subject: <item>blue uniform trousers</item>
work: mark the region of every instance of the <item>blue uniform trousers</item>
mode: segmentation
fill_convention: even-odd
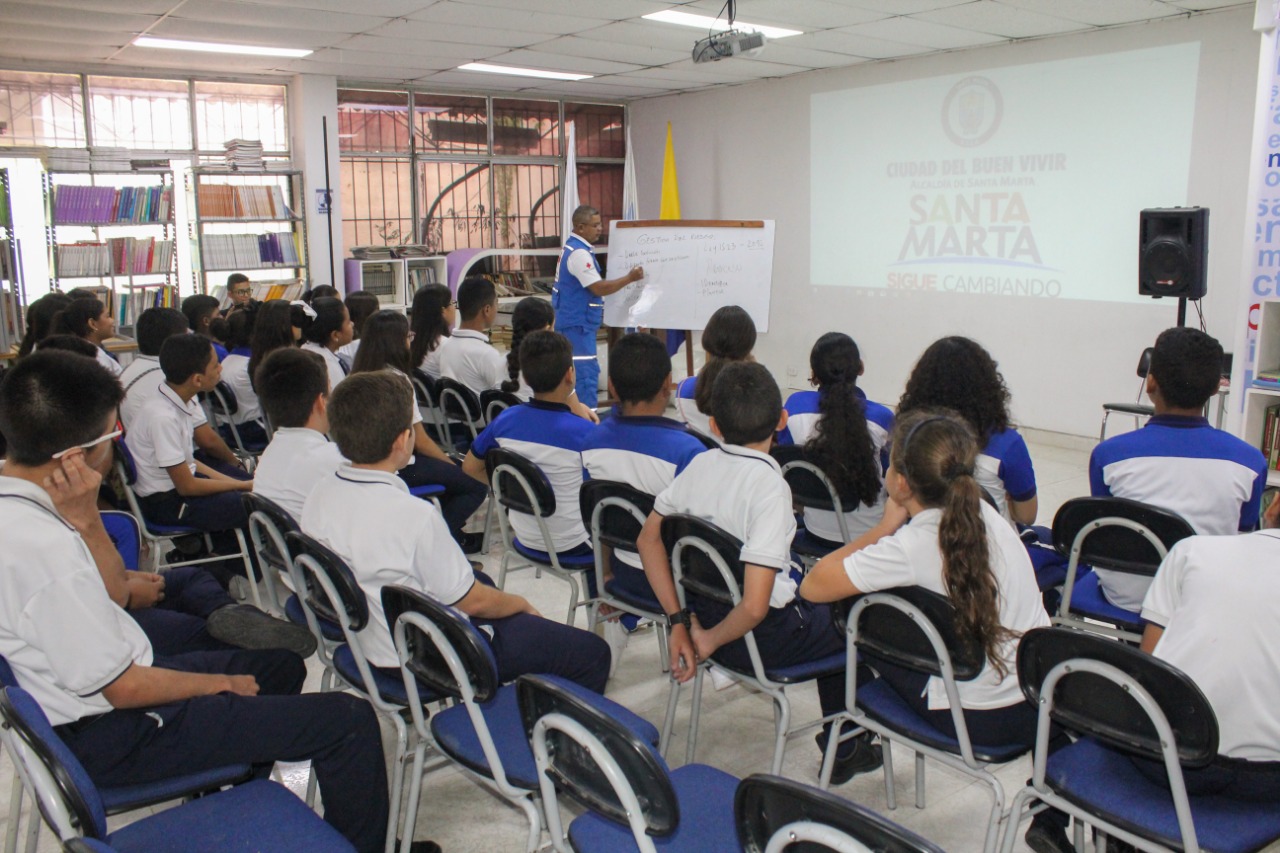
[[[200,651],[225,651],[234,648],[208,635],[205,621],[214,610],[235,603],[215,578],[201,566],[183,566],[165,572],[165,598],[152,607],[129,610],[130,615],[146,633],[157,656],[167,656]]]
[[[593,408],[597,405],[598,399],[600,369],[597,354],[597,327],[572,326],[557,329],[571,342],[573,349],[573,362],[576,372],[576,381],[575,388],[578,399]]]

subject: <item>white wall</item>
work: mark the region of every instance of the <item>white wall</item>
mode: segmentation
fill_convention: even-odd
[[[1083,34],[819,72],[736,87],[632,102],[630,110],[643,217],[657,216],[666,124],[672,123],[684,218],[764,218],[778,221],[769,334],[761,337],[755,353],[785,387],[806,387],[809,348],[820,333],[845,330],[858,341],[868,368],[861,385],[872,399],[895,405],[916,356],[936,337],[961,333],[982,342],[997,359],[1012,391],[1015,418],[1021,425],[1081,435],[1096,435],[1103,400],[1132,400],[1139,383],[1133,372],[1140,351],[1176,319],[1176,301],[1133,304],[1063,301],[1024,300],[971,294],[919,293],[812,287],[809,272],[809,102],[813,93],[1191,41],[1202,43],[1188,197],[1191,204],[1211,207],[1209,294],[1202,302],[1209,332],[1232,346],[1238,289],[1249,287],[1240,270],[1259,37],[1252,30],[1252,9],[1243,9]],[[1161,128],[1153,127],[1152,144],[1157,145]]]
[[[342,209],[338,188],[340,169],[338,142],[337,100],[337,81],[335,77],[320,75],[297,75],[292,78],[289,88],[289,112],[292,160],[296,168],[303,170],[306,196],[304,200],[308,247],[309,278],[313,286],[328,284],[344,291],[343,278]],[[315,190],[325,188],[324,137],[321,118],[328,116],[329,162],[333,234],[332,253],[330,253],[327,216],[318,212]],[[331,258],[334,275],[330,276]]]

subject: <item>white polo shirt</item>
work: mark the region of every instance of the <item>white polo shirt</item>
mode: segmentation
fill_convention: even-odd
[[[278,504],[300,523],[305,502],[316,484],[325,477],[331,475],[345,462],[336,444],[330,441],[324,434],[310,428],[281,428],[275,430],[271,441],[259,459],[254,475],[253,492]]]
[[[785,608],[795,597],[797,585],[789,572],[791,565],[790,548],[796,529],[792,506],[792,494],[776,461],[767,454],[736,445],[726,444],[695,456],[678,477],[655,500],[654,511],[663,516],[679,513],[690,514],[709,521],[743,542],[741,561],[777,571],[769,602],[772,608]]]
[[[341,359],[345,359],[348,365],[353,364],[359,349],[360,343],[360,339],[356,338],[349,343],[341,347],[337,350],[337,354]]]
[[[1008,707],[1025,701],[1016,676],[1016,653],[1019,637],[1030,629],[1049,625],[1031,563],[1024,545],[1000,513],[984,501],[980,501],[982,519],[986,528],[991,570],[999,591],[999,623],[1016,634],[1002,644],[1000,655],[1007,668],[1007,674],[1002,680],[988,661],[976,679],[957,683],[961,703],[964,708],[980,710]],[[925,509],[893,535],[846,557],[844,567],[848,578],[857,589],[866,593],[906,586],[918,586],[945,596],[942,556],[938,542],[942,509]],[[950,707],[941,678],[930,678],[926,688],[929,709],[946,709]]]
[[[1206,696],[1219,722],[1219,753],[1234,759],[1280,762],[1280,609],[1280,530],[1272,529],[1242,535],[1196,536],[1180,541],[1170,550],[1152,582],[1142,608],[1142,618],[1166,628],[1153,653],[1190,676]]]
[[[367,599],[370,617],[366,628],[360,632],[361,644],[371,665],[398,668],[399,661],[381,603],[381,588],[395,583],[416,589],[447,605],[454,605],[467,595],[475,581],[474,573],[433,504],[411,496],[406,485],[397,475],[343,464],[335,473],[320,479],[305,503],[301,521],[302,530],[323,543],[346,560]]]
[[[328,348],[312,342],[308,342],[302,345],[301,349],[319,354],[324,359],[328,375],[330,394],[337,386],[346,376],[348,371],[336,354]]]
[[[440,359],[445,348],[452,338],[448,336],[441,336],[437,342],[435,349],[426,353],[420,365],[420,369],[433,379],[438,380],[441,376],[441,370]]]
[[[119,408],[120,419],[126,431],[130,430],[137,414],[148,400],[158,395],[160,385],[164,384],[164,376],[159,364],[158,356],[138,355],[125,368],[119,377],[125,396]],[[207,418],[202,408],[197,406],[192,413],[193,421],[192,430],[207,423]]]
[[[4,530],[4,545],[0,550],[0,652],[9,662],[21,686],[34,696],[55,726],[113,710],[101,692],[135,663],[149,667],[153,660],[150,643],[138,624],[109,598],[90,551],[77,532],[58,515],[47,493],[37,485],[16,478],[0,476],[0,525]]]
[[[167,383],[162,383],[158,392],[139,410],[134,424],[127,437],[128,446],[134,457],[138,477],[134,489],[139,497],[170,491],[175,488],[166,468],[185,463],[195,475],[193,431],[193,409],[200,409],[194,398],[185,403]]]
[[[233,353],[228,355],[222,362],[222,378],[232,389],[236,397],[237,413],[230,419],[236,426],[262,418],[262,410],[259,400],[250,380],[249,369],[250,357]]]
[[[101,346],[97,346],[95,355],[97,362],[111,372],[113,376],[119,377],[123,370],[119,362],[108,353]]]
[[[439,360],[441,376],[457,381],[478,394],[483,391],[498,388],[509,376],[506,356],[497,350],[483,333],[467,329],[458,329],[453,331],[449,344],[442,352]]]
[[[406,391],[410,399],[412,412],[411,417],[411,426],[415,426],[423,422],[423,417],[417,401],[416,393],[411,380],[408,375],[396,368],[392,367],[385,368],[400,377],[404,380]]]
[[[678,420],[686,424],[691,428],[704,435],[714,437],[710,427],[710,416],[703,413],[697,408],[695,397],[697,376],[690,376],[681,381],[678,386],[675,400]]]
[[[545,520],[556,552],[568,551],[590,540],[580,515],[579,496],[584,476],[581,450],[588,435],[598,427],[572,413],[568,406],[536,400],[506,409],[474,441],[470,451],[481,460],[495,445],[512,450],[533,462],[547,477],[556,499],[555,512]],[[538,550],[545,548],[537,522],[532,516],[512,511],[510,520],[516,535],[523,544]]]

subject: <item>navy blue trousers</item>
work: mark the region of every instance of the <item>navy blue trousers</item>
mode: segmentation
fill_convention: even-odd
[[[459,465],[431,457],[415,456],[415,461],[398,472],[402,480],[411,487],[430,484],[445,486],[445,492],[437,497],[440,503],[441,513],[454,540],[460,540],[465,523],[484,501],[488,493],[488,486],[464,473]]]
[[[235,603],[215,578],[201,566],[183,566],[165,572],[165,598],[152,607],[128,610],[130,615],[146,633],[156,655],[167,656],[200,651],[225,651],[234,648],[208,635],[205,621],[214,610]]]
[[[148,520],[154,523],[173,526],[185,526],[209,533],[216,554],[234,554],[239,547],[234,530],[247,528],[248,519],[242,505],[240,492],[225,492],[213,495],[183,498],[175,489],[138,498],[140,505]],[[232,574],[243,574],[243,563],[237,559],[221,564],[209,564],[205,566],[224,586]]]
[[[119,710],[58,727],[58,732],[97,785],[112,786],[152,783],[180,775],[235,764],[250,764],[267,770],[272,762],[311,760],[324,801],[325,819],[362,853],[374,853],[383,849],[388,817],[387,777],[378,723],[372,707],[363,699],[339,692],[299,695],[306,671],[301,659],[286,650],[195,653],[156,659],[154,666],[190,672],[255,675],[260,688],[259,696],[245,697],[225,693],[141,709]]]

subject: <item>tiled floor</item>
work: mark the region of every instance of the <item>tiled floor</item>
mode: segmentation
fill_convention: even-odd
[[[841,795],[885,814],[948,850],[963,853],[980,850],[991,799],[983,785],[932,763],[927,768],[927,808],[914,807],[914,763],[908,750],[894,748],[894,764],[898,809],[887,811],[882,772],[861,776],[834,790]],[[453,768],[432,772],[424,781],[416,837],[435,839],[449,851],[522,851],[527,827],[524,815]],[[768,771],[772,740],[771,702],[738,686],[717,692],[707,687],[696,759],[741,776]],[[1071,497],[1087,494],[1088,442],[1039,434],[1030,441],[1039,486],[1039,519],[1047,524],[1060,504]],[[651,630],[633,635],[609,686],[608,695],[660,726],[665,708],[668,684],[660,669],[656,638]],[[507,589],[528,596],[545,614],[561,614],[567,602],[565,584],[547,576],[537,580],[530,571],[511,574]],[[784,775],[807,782],[815,782],[820,758],[810,736],[802,735],[791,741],[783,770]],[[1010,800],[1029,776],[1030,758],[1021,759],[995,770]],[[818,716],[817,696],[811,685],[792,690],[795,719]],[[683,760],[688,704],[686,690],[670,752],[673,765]],[[11,774],[7,757],[0,761],[0,802],[8,803]],[[287,779],[297,791],[305,788],[306,766],[287,769]],[[41,852],[57,850],[47,830],[42,836]],[[319,674],[314,671],[307,689],[316,689]],[[390,727],[384,726],[384,739],[390,747]],[[496,569],[496,556],[484,560]],[[1028,850],[1020,838],[1015,850]]]

